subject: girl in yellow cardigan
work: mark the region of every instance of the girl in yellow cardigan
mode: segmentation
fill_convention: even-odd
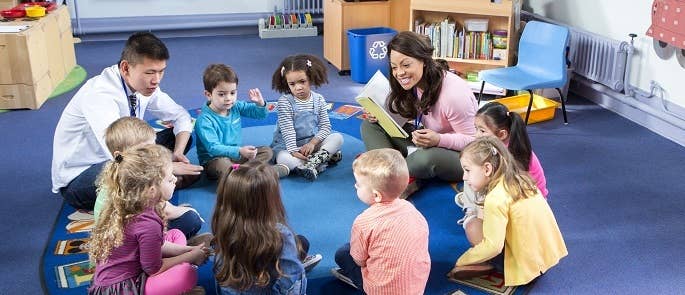
[[[503,252],[505,285],[509,286],[522,285],[528,283],[558,263],[560,259],[568,254],[565,244],[551,209],[534,182],[526,172],[520,169],[506,147],[495,137],[481,137],[465,147],[460,156],[464,174],[463,179],[473,190],[485,196],[483,203],[482,231],[467,232],[467,238],[474,244],[457,261],[455,266],[448,274],[449,278],[464,279],[489,273],[493,268],[488,261]]]

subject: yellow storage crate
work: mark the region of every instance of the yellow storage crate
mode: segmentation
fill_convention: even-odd
[[[550,120],[554,118],[556,108],[559,107],[560,103],[542,96],[533,94],[533,102],[528,122],[530,124]],[[493,100],[501,103],[506,106],[511,111],[516,112],[525,120],[526,113],[530,97],[528,93]]]

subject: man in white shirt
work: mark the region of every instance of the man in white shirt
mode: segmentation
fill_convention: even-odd
[[[104,69],[101,74],[90,79],[82,86],[65,108],[55,130],[53,146],[52,175],[52,191],[61,194],[67,203],[78,209],[92,210],[96,199],[95,181],[105,162],[111,159],[104,137],[105,129],[117,119],[126,116],[135,116],[142,119],[147,111],[160,120],[173,122],[173,127],[159,132],[157,136],[157,143],[168,147],[173,152],[174,174],[185,176],[186,180],[191,179],[196,180],[202,170],[201,166],[191,164],[184,154],[190,146],[192,125],[189,113],[159,88],[169,56],[168,50],[162,41],[150,33],[134,33],[127,41],[118,64]]]

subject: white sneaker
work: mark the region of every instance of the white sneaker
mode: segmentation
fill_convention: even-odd
[[[322,259],[322,255],[320,254],[316,254],[312,255],[308,255],[305,259],[304,258],[303,265],[305,269],[305,272],[308,272],[312,270]]]
[[[72,221],[79,221],[94,220],[94,218],[93,211],[89,211],[80,209],[68,215],[68,219]]]
[[[461,208],[464,209],[464,199],[463,201],[464,195],[464,191],[457,193],[454,198],[455,204]]]
[[[359,289],[354,283],[351,279],[342,273],[342,269],[337,267],[331,269],[331,273],[334,277],[343,282],[356,289]]]
[[[288,176],[290,172],[290,170],[286,165],[282,164],[275,164],[273,167],[276,171],[278,175],[279,178],[282,178]]]

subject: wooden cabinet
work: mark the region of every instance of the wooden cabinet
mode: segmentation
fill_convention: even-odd
[[[374,27],[388,27],[390,24],[390,1],[346,2],[342,0],[324,0],[324,23],[323,46],[324,58],[326,59],[340,71],[346,71],[350,69],[349,51],[347,33],[347,29]]]
[[[497,60],[484,58],[478,59],[468,59],[452,57],[441,57],[449,62],[451,67],[459,72],[464,73],[472,71],[508,66],[513,65],[513,58],[516,51],[517,45],[515,41],[518,34],[515,29],[514,14],[520,1],[504,0],[499,3],[494,3],[489,0],[410,0],[410,25],[414,31],[417,19],[426,23],[438,23],[446,19],[455,22],[457,28],[462,29],[465,25],[465,20],[470,19],[488,19],[488,27],[487,31],[491,33],[496,30],[506,30],[508,34],[507,39],[506,53],[501,60]]]

